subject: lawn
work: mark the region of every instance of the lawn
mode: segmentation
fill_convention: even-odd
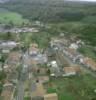
[[[82,52],[82,54],[95,60],[96,60],[96,56],[95,49],[94,51],[92,47],[82,46],[82,47],[78,49],[81,54]]]
[[[31,98],[29,97],[24,97],[24,100],[31,100]]]
[[[78,76],[67,78],[51,78],[49,83],[45,84],[45,88],[46,88],[48,93],[54,93],[56,90],[57,95],[58,93],[59,99],[60,100],[96,100],[96,93],[94,91],[96,88],[96,79],[92,77],[92,76],[88,74],[89,75]]]
[[[20,24],[26,23],[26,24],[30,22],[28,20],[23,18],[20,14],[12,12],[9,11],[4,9],[0,8],[0,23],[1,23],[5,24],[3,23],[7,24],[11,22],[16,25],[22,25]]]
[[[33,33],[23,33],[21,34],[20,35],[20,41],[23,42],[26,47],[28,47],[31,42],[32,44],[32,38],[31,40]]]

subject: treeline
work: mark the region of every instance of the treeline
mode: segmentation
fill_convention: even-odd
[[[13,3],[12,1],[4,4],[2,5],[0,5],[0,7],[4,7],[8,9],[19,13],[23,15],[23,17],[27,18],[33,21],[34,20],[38,20],[46,22],[58,22],[73,21],[80,21],[84,19],[82,18],[86,18],[88,16],[95,16],[96,14],[96,10],[95,12],[96,7],[95,7],[96,5],[92,3],[93,4],[89,4],[83,3],[85,4],[74,2],[75,3],[71,2],[72,3],[68,2],[67,2],[63,0],[13,0]]]

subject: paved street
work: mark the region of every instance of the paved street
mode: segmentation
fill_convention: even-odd
[[[27,68],[25,71],[25,67],[24,67],[26,62],[24,61],[28,58],[25,58],[29,56],[27,55],[22,54],[22,59],[21,60],[22,64],[21,68],[22,66],[21,74],[20,72],[20,77],[17,87],[17,96],[16,100],[24,100],[24,83],[27,78],[28,74],[27,76],[28,72],[27,74]],[[27,53],[26,52],[26,54],[27,54]]]
[[[16,100],[23,100],[24,96],[24,82],[20,80],[18,83],[18,88],[17,86],[18,91],[17,92],[17,96]]]
[[[21,60],[22,64],[22,71],[21,72],[19,81],[17,87],[17,96],[16,100],[24,100],[24,83],[29,77],[28,67],[29,67],[28,63],[28,59],[30,59],[30,55],[29,57],[28,52],[24,52],[26,53],[22,54],[22,62]],[[32,97],[31,93],[34,91],[35,91],[36,87],[36,82],[32,80],[34,80],[34,77],[32,73],[31,74],[30,77],[31,75],[30,80],[30,87],[29,85],[30,89],[30,96]]]

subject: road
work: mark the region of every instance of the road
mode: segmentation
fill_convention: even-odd
[[[30,76],[29,79],[29,91],[31,99],[32,100],[33,94],[32,96],[32,91],[33,93],[36,89],[36,81],[34,79],[33,73],[30,73],[31,78]]]
[[[64,55],[62,51],[58,50],[57,52],[56,50],[56,55],[57,63],[58,63],[64,66],[68,67],[69,66],[73,66],[75,64],[73,62]]]
[[[29,79],[30,82],[30,85],[29,85],[30,96],[32,98],[32,94],[31,93],[36,90],[36,81],[34,80],[34,76],[32,72],[31,73],[29,71],[30,64],[28,64],[28,59],[30,59],[30,57],[27,51],[24,54],[22,54],[22,59],[21,62],[22,62],[22,70],[21,71],[20,79],[19,79],[18,85],[17,85],[17,99],[16,100],[24,100],[24,83],[25,83],[25,81]],[[30,74],[30,75],[29,75]],[[30,77],[29,77],[30,76]]]
[[[22,53],[22,58],[20,62],[22,63],[22,69],[20,75],[20,77],[18,81],[17,88],[17,95],[16,100],[24,100],[24,84],[25,80],[29,77],[26,76],[28,76],[27,67],[25,71],[25,69],[26,61],[24,60],[28,59],[25,57],[28,57],[27,52],[26,55]]]
[[[17,90],[18,88],[17,92],[17,96],[16,100],[24,100],[24,82],[20,80],[18,83],[18,85]]]

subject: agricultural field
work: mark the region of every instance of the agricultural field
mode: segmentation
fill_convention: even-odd
[[[20,14],[12,12],[9,11],[4,9],[0,8],[0,23],[4,24],[8,24],[13,23],[15,25],[22,25],[24,22],[26,24],[30,22],[28,20],[23,18]]]
[[[50,82],[46,84],[45,83],[45,88],[46,88],[48,93],[52,93],[56,92],[58,94],[59,98],[59,100],[96,100],[96,91],[95,93],[96,87],[96,82],[95,77],[94,79],[91,75],[87,74],[87,75],[76,76],[67,78],[51,78]]]

